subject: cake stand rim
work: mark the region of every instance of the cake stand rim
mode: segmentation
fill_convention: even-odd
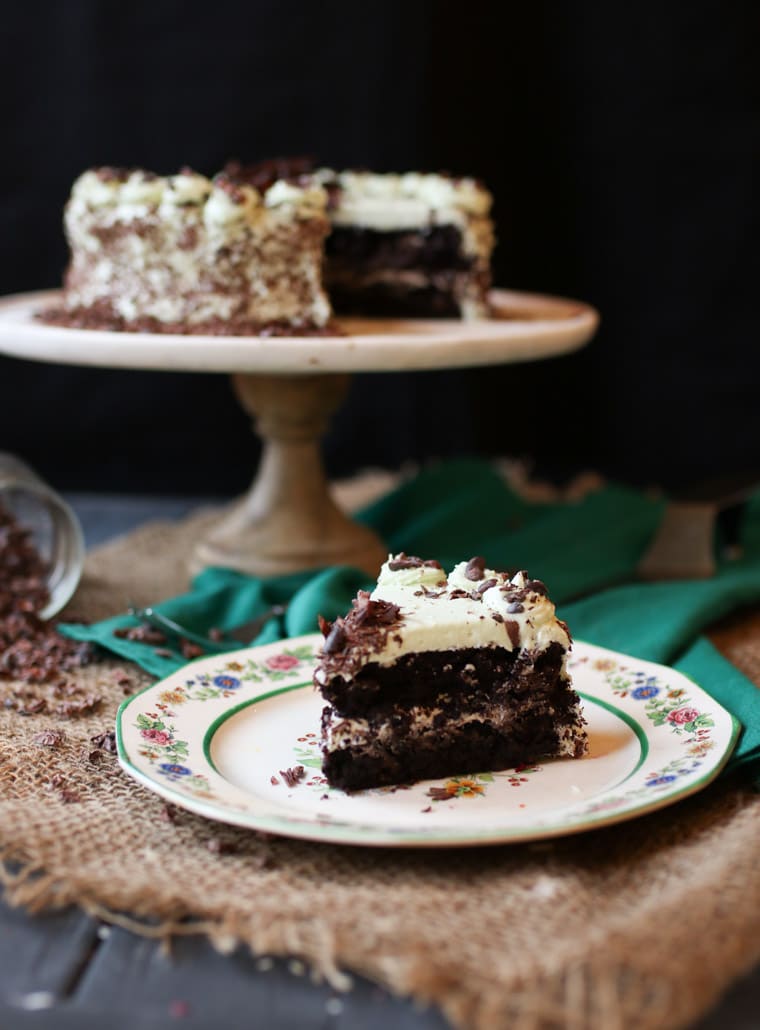
[[[529,317],[507,317],[474,321],[415,319],[338,319],[348,332],[340,336],[261,337],[159,334],[77,329],[46,325],[35,318],[37,311],[61,298],[61,290],[34,291],[0,297],[0,354],[35,361],[108,368],[163,371],[296,375],[341,372],[371,372],[459,368],[538,360],[571,353],[592,340],[600,321],[599,311],[586,302],[554,295],[494,288],[489,295],[494,304]]]

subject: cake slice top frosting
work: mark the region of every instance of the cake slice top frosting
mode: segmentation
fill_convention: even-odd
[[[388,666],[405,654],[477,647],[502,647],[508,650],[542,651],[555,642],[567,650],[571,641],[566,625],[556,617],[555,608],[542,582],[521,571],[514,575],[489,569],[480,556],[458,563],[447,576],[439,563],[401,554],[391,555],[382,567],[376,586],[371,594],[361,591],[348,615],[322,627],[326,637],[319,676],[353,675],[369,661]]]
[[[98,209],[112,209],[118,219],[129,220],[159,207],[165,218],[191,208],[202,209],[206,223],[227,225],[236,221],[252,223],[266,212],[285,209],[295,218],[323,216],[327,205],[327,193],[315,179],[290,180],[280,179],[264,184],[261,189],[224,171],[210,179],[186,168],[172,176],[159,176],[143,169],[101,167],[87,170],[74,183],[69,204],[69,213]]]

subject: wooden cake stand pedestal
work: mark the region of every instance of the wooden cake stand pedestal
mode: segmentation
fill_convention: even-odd
[[[593,336],[599,321],[595,310],[582,302],[494,289],[491,295],[493,319],[469,323],[447,320],[409,320],[341,319],[344,335],[331,337],[220,337],[108,332],[47,326],[35,316],[61,299],[56,291],[10,297],[0,301],[0,352],[24,359],[111,368],[231,373],[238,400],[252,417],[263,444],[262,458],[250,491],[198,543],[189,563],[192,572],[213,564],[265,577],[338,564],[355,566],[375,577],[388,551],[374,532],[347,517],[330,497],[319,446],[331,418],[344,399],[352,372],[405,371],[490,365],[547,358],[580,348]]]
[[[244,409],[254,417],[255,428],[263,443],[262,458],[252,488],[198,545],[192,561],[193,572],[211,565],[230,567],[262,576],[275,575],[321,565],[348,564],[375,575],[388,554],[377,534],[347,517],[335,503],[329,492],[320,453],[320,441],[326,432],[331,418],[347,394],[350,378],[347,373],[297,376],[244,374],[233,374],[233,387]]]

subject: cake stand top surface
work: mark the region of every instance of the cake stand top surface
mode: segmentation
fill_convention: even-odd
[[[600,318],[594,308],[582,302],[537,294],[492,290],[490,296],[493,318],[471,322],[454,320],[338,318],[344,336],[257,337],[151,334],[65,328],[46,325],[37,318],[39,312],[61,301],[59,291],[35,292],[0,299],[0,353],[30,360],[110,368],[204,372],[292,374],[417,370],[489,365],[547,358],[576,350],[592,339]]]

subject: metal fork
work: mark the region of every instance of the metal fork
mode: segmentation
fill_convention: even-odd
[[[223,630],[217,639],[194,632],[149,606],[128,605],[128,613],[137,619],[169,635],[185,639],[202,647],[205,651],[222,652],[239,648],[241,644],[247,644],[254,639],[269,620],[285,613],[287,606],[278,604],[272,606],[268,611],[229,630]]]

